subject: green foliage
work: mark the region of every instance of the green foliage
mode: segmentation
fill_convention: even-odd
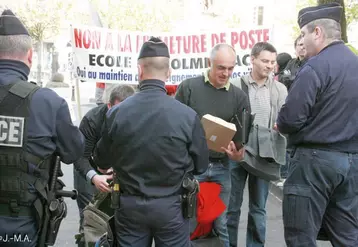
[[[225,21],[228,28],[237,28],[239,26],[240,22],[240,17],[238,15],[232,14],[228,16]]]
[[[54,0],[50,1],[42,0],[32,0],[24,2],[24,5],[20,5],[16,10],[16,13],[23,22],[27,28],[30,34],[35,41],[43,41],[49,38],[58,34],[60,26],[61,20],[65,17],[67,12],[71,9],[72,3],[61,0]]]
[[[123,0],[119,1],[111,0],[93,0],[92,2],[99,11],[101,19],[108,28],[121,30],[154,32],[169,31],[171,30],[175,21],[182,19],[182,14],[184,10],[182,1],[178,0],[174,1],[166,0],[152,0],[150,4],[144,0]]]
[[[166,32],[173,31],[180,21],[185,20],[184,13],[191,2],[187,0],[153,0],[148,4],[148,0],[123,0],[119,1],[113,0],[92,0],[94,7],[99,11],[100,17],[105,27],[113,29],[133,31],[156,32]],[[230,29],[238,26],[240,21],[237,15],[233,14],[225,18],[225,22]]]
[[[355,0],[344,0],[345,9],[346,25],[348,26],[352,23],[358,20],[358,2]],[[318,4],[333,2],[341,2],[337,0],[305,0],[303,1],[298,1],[297,7],[297,11],[305,7],[311,6],[315,6]],[[300,33],[300,30],[295,19],[294,21],[289,21],[290,25],[292,25],[293,30],[292,33],[293,37],[297,37]]]
[[[350,44],[348,43],[346,43],[346,45],[354,54],[358,55],[358,50]]]
[[[348,26],[353,22],[358,20],[358,2],[355,0],[346,0],[345,3],[346,7],[345,12],[346,10],[346,16],[347,26]]]
[[[301,32],[299,27],[297,23],[297,17],[293,18],[291,20],[285,21],[286,24],[292,27],[291,35],[293,39],[295,39],[299,36]],[[297,12],[298,15],[298,11],[303,8],[316,5],[316,0],[302,0],[297,2],[296,6]]]

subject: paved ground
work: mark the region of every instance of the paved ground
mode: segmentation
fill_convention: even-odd
[[[266,247],[284,247],[283,230],[281,206],[281,202],[274,194],[270,194],[267,204],[268,215],[267,218],[267,238]],[[66,200],[68,208],[68,213],[67,217],[62,223],[56,244],[57,247],[75,246],[74,236],[78,230],[78,211],[76,201]],[[239,246],[245,247],[245,240],[248,208],[247,191],[246,192],[245,198],[243,206],[242,219],[239,226]],[[89,98],[94,95],[94,91],[92,87],[84,85],[80,88],[83,90],[80,94],[85,96],[81,97],[82,105],[81,109],[83,114],[84,114],[95,105],[89,103]],[[67,189],[73,189],[73,165],[64,165],[62,166],[64,174],[63,180],[67,186]],[[318,243],[318,247],[328,247],[332,245],[325,242]],[[77,125],[78,121],[76,121]]]
[[[281,202],[274,195],[270,194],[267,204],[268,215],[267,218],[267,240],[266,247],[282,247],[287,246],[284,244],[283,233],[282,217],[281,208]],[[70,200],[66,200],[68,207],[68,214],[67,218],[63,221],[58,238],[55,246],[61,247],[70,246],[76,246],[74,243],[74,236],[77,232],[78,226],[78,212],[77,205],[74,201]],[[248,206],[247,193],[244,197],[244,206],[242,214],[243,216],[239,226],[239,246],[245,247],[245,241],[247,218]],[[73,185],[73,178],[72,165],[68,166],[63,166],[63,170],[65,175],[64,180],[69,189],[72,189]],[[332,245],[322,242],[317,246],[322,247],[328,247]]]

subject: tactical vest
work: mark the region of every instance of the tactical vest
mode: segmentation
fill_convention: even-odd
[[[31,83],[25,82],[18,82],[12,84],[0,87],[0,214],[15,217],[19,215],[24,215],[24,211],[28,212],[27,216],[36,216],[41,223],[43,212],[43,206],[44,202],[47,198],[47,191],[51,161],[52,157],[46,159],[42,159],[32,154],[27,152],[28,122],[30,103],[33,93],[37,91],[39,87]],[[34,209],[36,209],[37,215],[35,213]]]

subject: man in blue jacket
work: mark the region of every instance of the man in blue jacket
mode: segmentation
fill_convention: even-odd
[[[286,245],[292,247],[305,246],[316,246],[316,239],[321,226],[325,231],[333,246],[358,246],[358,126],[358,92],[357,88],[358,78],[358,57],[341,41],[341,31],[339,22],[342,14],[342,7],[337,4],[329,4],[314,7],[303,8],[299,13],[298,21],[303,37],[306,54],[309,59],[299,72],[288,95],[287,99],[278,116],[277,125],[280,132],[289,135],[288,141],[293,148],[290,160],[289,175],[284,185],[283,216]]]
[[[65,100],[49,89],[39,87],[27,81],[32,63],[32,43],[28,32],[19,19],[9,10],[5,10],[0,17],[0,228],[1,246],[22,247],[38,247],[38,236],[41,226],[43,207],[43,203],[46,199],[46,195],[52,158],[56,155],[60,156],[62,162],[68,164],[72,163],[82,156],[84,149],[84,139],[79,129],[72,124],[68,106]]]

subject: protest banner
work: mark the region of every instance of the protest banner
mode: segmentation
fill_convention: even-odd
[[[159,33],[120,31],[103,28],[84,26],[73,26],[71,29],[72,44],[74,55],[73,65],[74,73],[80,80],[91,82],[96,82],[130,84],[137,84],[137,60],[139,52],[143,43],[153,36],[161,38],[168,46],[171,58],[170,63],[172,70],[172,75],[166,83],[170,85],[176,85],[185,79],[202,74],[209,66],[209,54],[212,47],[219,43],[227,43],[233,46],[237,53],[237,65],[232,76],[234,79],[249,72],[250,68],[250,53],[251,49],[256,42],[269,41],[270,37],[270,29],[260,27],[249,29],[235,29],[225,30],[221,32],[199,32],[194,34],[173,32],[163,33]]]

